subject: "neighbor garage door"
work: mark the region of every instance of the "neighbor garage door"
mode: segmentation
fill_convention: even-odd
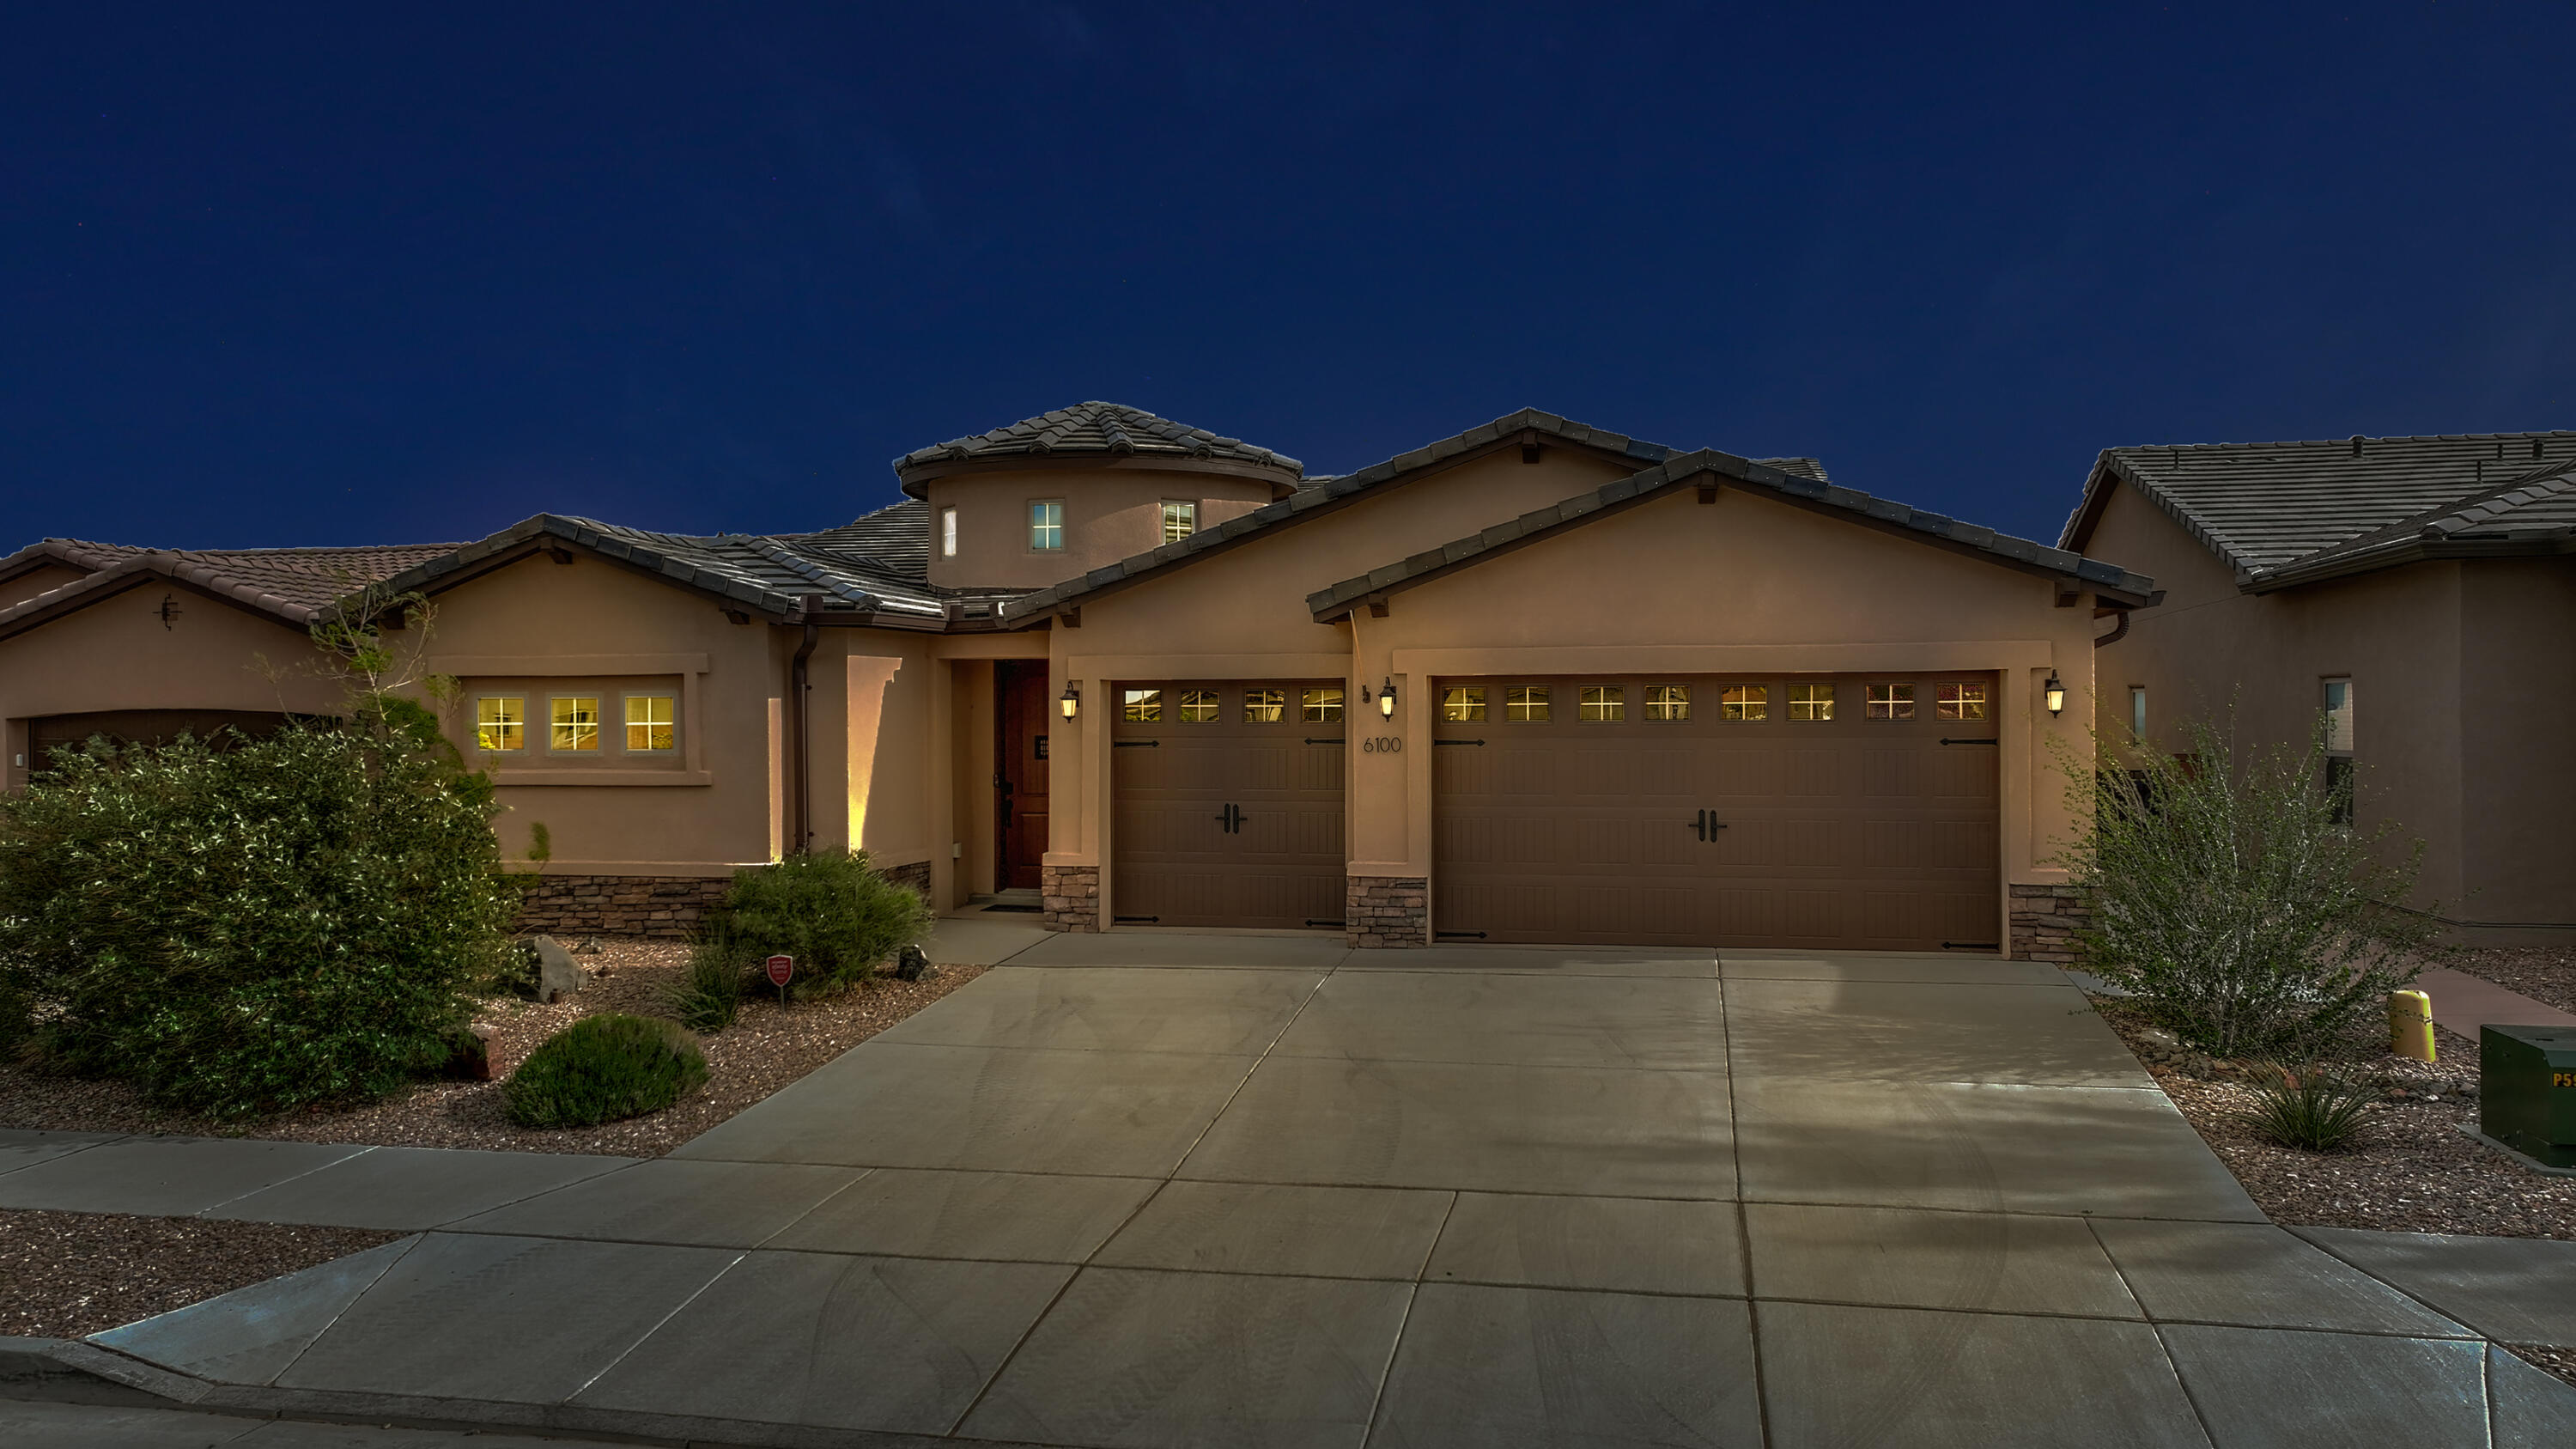
[[[1994,946],[2000,938],[1996,684],[1993,675],[1454,679],[1439,681],[1435,733],[1434,927],[1444,936],[1494,941],[1920,950]]]
[[[1345,705],[1341,683],[1312,681],[1123,683],[1113,693],[1112,845],[1111,910],[1115,924],[1292,928],[1338,927],[1345,913],[1346,869],[1343,828]]]

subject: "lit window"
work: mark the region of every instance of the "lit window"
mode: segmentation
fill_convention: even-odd
[[[1444,691],[1442,705],[1442,719],[1452,722],[1480,722],[1487,718],[1486,691],[1481,687],[1450,687]]]
[[[1833,719],[1834,689],[1833,684],[1793,684],[1788,687],[1789,718],[1793,721],[1829,721]]]
[[[2322,685],[2325,746],[2327,752],[2325,782],[2331,815],[2335,824],[2348,825],[2354,823],[2354,799],[2357,783],[2354,755],[2354,703],[2352,683],[2348,677],[2323,680]]]
[[[1064,504],[1060,501],[1037,501],[1029,504],[1029,524],[1030,546],[1033,551],[1060,551],[1064,546]]]
[[[1345,689],[1335,686],[1308,688],[1303,693],[1303,721],[1311,723],[1337,722],[1344,718]]]
[[[594,697],[556,697],[551,700],[551,749],[558,751],[596,751],[599,747],[600,719],[598,698]]]
[[[1123,692],[1122,715],[1127,722],[1159,722],[1162,717],[1162,691],[1158,689],[1128,689]]]
[[[958,545],[958,529],[957,508],[945,507],[940,512],[940,550],[942,557],[956,557]]]
[[[1198,504],[1193,501],[1167,501],[1161,503],[1161,539],[1165,544],[1180,541],[1193,535],[1198,529]]]
[[[1980,682],[1946,683],[1938,685],[1937,714],[1940,719],[1977,721],[1987,719],[1988,701],[1987,685]]]
[[[2133,686],[2129,688],[2130,710],[2130,731],[2133,737],[2143,740],[2147,732],[2147,690],[2140,686]]]
[[[1865,718],[1883,720],[1904,720],[1914,718],[1914,686],[1909,683],[1865,685]]]
[[[1511,686],[1506,691],[1506,722],[1547,722],[1550,718],[1550,690],[1544,686]]]
[[[1620,722],[1624,720],[1624,689],[1618,686],[1582,686],[1580,692],[1578,719],[1583,722]]]
[[[1245,723],[1279,723],[1283,719],[1286,698],[1284,690],[1263,688],[1246,690],[1243,717]]]
[[[487,751],[515,751],[524,747],[524,699],[515,697],[485,697],[477,701],[476,743],[479,749]]]
[[[1186,723],[1209,723],[1218,720],[1220,702],[1216,691],[1192,689],[1180,692],[1180,720]]]
[[[1761,685],[1745,685],[1726,688],[1722,697],[1723,716],[1728,721],[1755,722],[1767,720],[1768,688]]]
[[[664,695],[641,695],[625,697],[626,750],[630,752],[668,751],[674,748],[675,697]]]
[[[1690,691],[1687,685],[1651,685],[1646,688],[1644,706],[1644,719],[1655,722],[1681,722],[1690,719]]]

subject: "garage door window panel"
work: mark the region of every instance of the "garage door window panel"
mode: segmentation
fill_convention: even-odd
[[[1162,719],[1162,691],[1158,689],[1127,689],[1122,692],[1122,720],[1133,723],[1156,723]]]
[[[1483,722],[1487,717],[1487,691],[1481,687],[1454,687],[1443,690],[1442,717],[1446,722]]]
[[[1691,717],[1690,686],[1682,684],[1657,684],[1647,686],[1644,702],[1644,717],[1649,723],[1686,723]]]
[[[1828,722],[1834,719],[1835,686],[1831,684],[1793,684],[1788,687],[1789,718],[1796,722]]]
[[[1588,685],[1581,688],[1578,718],[1582,723],[1619,723],[1625,720],[1625,690],[1618,685]]]
[[[1551,707],[1550,690],[1544,686],[1510,686],[1506,692],[1506,723],[1544,723],[1550,721]]]
[[[1180,722],[1192,724],[1211,724],[1218,721],[1220,714],[1220,700],[1216,690],[1183,690],[1179,696]]]
[[[1280,689],[1257,688],[1247,690],[1244,697],[1243,718],[1246,724],[1277,724],[1284,720],[1286,705],[1286,692]]]
[[[1308,723],[1335,723],[1344,719],[1345,691],[1340,687],[1317,687],[1304,690],[1302,698],[1302,719]]]
[[[1874,720],[1909,720],[1913,718],[1915,705],[1914,686],[1909,683],[1872,683],[1865,686],[1865,717]]]
[[[1725,719],[1736,722],[1760,722],[1768,720],[1769,688],[1764,685],[1735,685],[1725,689],[1722,698],[1723,714]]]
[[[1936,709],[1939,719],[1955,721],[1982,721],[1988,717],[1989,698],[1986,685],[1981,682],[1948,682],[1939,684]]]

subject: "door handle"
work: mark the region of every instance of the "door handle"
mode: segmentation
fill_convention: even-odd
[[[1708,839],[1707,823],[1708,812],[1703,808],[1697,815],[1694,822],[1695,837],[1704,842]]]
[[[1241,811],[1239,805],[1229,803],[1213,818],[1219,821],[1225,833],[1239,833],[1245,817]]]

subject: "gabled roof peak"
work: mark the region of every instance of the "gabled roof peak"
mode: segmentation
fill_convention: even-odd
[[[1238,439],[1172,420],[1123,404],[1094,400],[1040,414],[1003,427],[918,449],[892,461],[907,492],[916,492],[916,484],[956,465],[1057,457],[1198,459],[1266,471],[1291,484],[1302,477],[1304,467],[1298,460]]]

